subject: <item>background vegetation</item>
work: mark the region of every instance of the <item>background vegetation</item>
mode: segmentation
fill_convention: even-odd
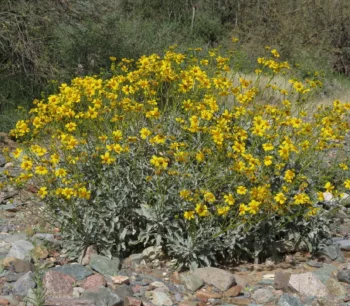
[[[277,47],[289,62],[302,64],[305,74],[310,70],[320,69],[325,70],[331,80],[335,76],[348,76],[350,72],[350,3],[346,0],[297,0],[293,1],[281,0],[155,0],[29,0],[0,0],[0,130],[9,130],[17,120],[15,109],[19,106],[28,106],[32,100],[56,84],[49,80],[66,81],[77,75],[85,75],[99,72],[101,67],[107,67],[109,56],[135,58],[143,54],[159,53],[168,46],[176,43],[183,49],[194,46],[199,47],[209,47],[221,45],[225,48],[231,48],[231,36],[240,37],[240,43],[245,55],[240,69],[251,68],[249,59],[259,55],[266,44]]]

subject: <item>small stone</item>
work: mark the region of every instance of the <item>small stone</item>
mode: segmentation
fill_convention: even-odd
[[[126,296],[133,296],[133,292],[130,286],[124,284],[122,285],[116,286],[116,288],[114,288],[113,292],[117,294],[123,301]]]
[[[234,297],[229,299],[229,303],[231,303],[235,305],[244,306],[251,304],[252,300],[246,297]],[[226,300],[225,301],[226,303]]]
[[[123,284],[129,284],[130,282],[130,280],[128,276],[125,276],[119,275],[117,276],[111,276],[111,278],[114,284],[120,285]]]
[[[162,282],[156,281],[151,283],[150,283],[149,287],[151,290],[156,289],[162,289],[164,291],[169,291],[169,289],[167,285]]]
[[[75,298],[79,298],[81,294],[85,291],[83,288],[79,287],[74,287],[73,290],[73,297]]]
[[[97,251],[95,247],[96,246],[91,245],[86,248],[86,250],[84,250],[79,258],[79,262],[83,265],[88,265],[90,263],[91,257],[93,254],[97,255]]]
[[[192,274],[184,273],[183,272],[180,276],[181,283],[186,286],[187,289],[193,292],[197,291],[200,287],[201,288],[204,284],[203,280],[196,276]]]
[[[17,258],[22,260],[26,258],[30,257],[30,251],[35,247],[29,242],[24,240],[20,240],[12,243],[12,247],[10,251],[7,256],[8,257],[12,257]]]
[[[350,270],[340,270],[337,274],[337,278],[340,282],[344,282],[350,284]]]
[[[273,301],[274,299],[274,294],[268,289],[259,289],[253,293],[252,296],[252,297],[256,302],[264,304],[265,303],[269,303]]]
[[[138,265],[140,265],[142,260],[143,260],[144,256],[144,255],[140,253],[138,254],[133,254],[126,258],[123,262],[123,266],[128,267],[134,268],[135,267]]]
[[[77,280],[82,280],[89,276],[93,274],[93,273],[91,270],[80,264],[69,264],[71,265],[67,265],[55,267],[52,270],[59,272],[66,275],[70,275],[72,277]]]
[[[8,299],[1,297],[0,300],[0,305],[5,306],[10,305],[10,301]]]
[[[193,274],[201,279],[206,283],[214,286],[218,289],[222,291],[226,291],[231,287],[236,284],[236,282],[233,274],[221,269],[210,267],[207,267],[203,268],[199,268],[194,271]]]
[[[322,262],[312,261],[308,261],[307,264],[308,265],[312,267],[318,268],[322,268],[323,267],[323,263]]]
[[[14,260],[11,264],[11,265],[16,273],[24,273],[29,272],[32,268],[32,264],[30,262],[21,260],[19,259],[14,259]]]
[[[243,288],[247,287],[248,283],[250,283],[251,279],[252,278],[248,275],[246,275],[234,274],[235,282],[236,280],[237,285],[239,285]]]
[[[325,284],[327,288],[332,296],[340,297],[344,297],[347,295],[347,291],[341,283],[334,279],[333,278],[329,278]]]
[[[54,241],[55,243],[55,239],[53,234],[47,234],[41,233],[43,234],[37,233],[39,234],[34,234],[31,239],[31,240],[36,242],[38,244],[43,242],[44,241],[53,243]]]
[[[162,292],[153,291],[152,298],[152,303],[157,306],[172,306],[173,304],[172,300],[170,298],[166,293]]]
[[[142,301],[133,297],[130,297],[128,296],[124,298],[124,306],[142,306]]]
[[[6,257],[4,258],[2,263],[3,267],[7,268],[11,266],[11,264],[12,264],[17,260],[19,259],[12,257]]]
[[[88,277],[87,278],[82,287],[86,290],[93,291],[99,291],[97,290],[101,287],[105,287],[106,286],[106,282],[105,278],[101,275],[99,274],[95,274],[97,275],[92,275]]]
[[[26,240],[27,238],[26,234],[24,234],[18,233],[20,234],[6,235],[6,236],[3,240],[4,242],[9,243],[13,243],[20,240]]]
[[[309,296],[324,297],[329,295],[328,289],[326,287],[313,273],[307,272],[309,273],[295,274],[291,275],[289,282],[289,287],[290,287],[299,293],[306,296]]]
[[[195,295],[198,299],[203,301],[206,302],[209,300],[207,299],[218,299],[222,298],[223,294],[220,292],[208,291],[210,290],[204,289],[199,289],[201,290],[197,291]]]
[[[120,264],[120,260],[118,258],[114,258],[110,259],[104,256],[93,254],[91,256],[90,265],[92,269],[106,276],[114,276],[118,273]]]
[[[82,293],[81,298],[91,300],[95,302],[94,306],[122,306],[123,302],[119,296],[108,288],[102,287],[100,287],[98,291],[99,292],[94,292],[86,291]]]
[[[238,285],[236,286],[235,286],[231,288],[225,292],[223,294],[224,297],[234,297],[238,296],[242,289],[242,287]]]
[[[288,285],[290,278],[291,274],[289,273],[277,271],[275,273],[274,285],[276,289],[285,289],[289,286]]]
[[[299,299],[299,298],[293,296],[288,294],[283,294],[279,300],[278,304],[276,305],[281,306],[303,306],[303,305]]]
[[[16,295],[24,297],[25,296],[27,296],[29,288],[30,289],[32,289],[36,287],[36,284],[34,280],[33,281],[33,276],[31,271],[29,271],[18,279],[14,284],[13,287],[13,291]]]
[[[46,290],[47,297],[48,296],[60,298],[64,298],[71,297],[73,293],[73,284],[75,283],[75,279],[68,275],[63,274],[59,272],[52,270],[48,270],[50,271],[46,272],[43,281],[43,285]]]

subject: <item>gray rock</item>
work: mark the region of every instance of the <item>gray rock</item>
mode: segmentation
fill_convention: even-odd
[[[29,290],[35,288],[36,284],[34,280],[33,279],[33,275],[31,271],[29,271],[21,277],[14,283],[13,288],[13,293],[14,291],[15,295],[22,296],[27,296]]]
[[[126,258],[123,262],[123,266],[126,266],[135,267],[141,263],[144,257],[144,255],[140,253],[136,254],[133,254]]]
[[[350,251],[350,240],[339,240],[334,243],[338,245],[339,245],[340,249],[344,251]]]
[[[96,303],[92,300],[85,299],[69,298],[47,298],[45,302],[45,305],[54,306],[96,306]]]
[[[117,275],[120,266],[120,262],[119,258],[114,258],[110,259],[104,256],[93,254],[92,253],[90,263],[90,267],[94,270],[105,276],[113,276]]]
[[[329,295],[329,292],[326,286],[312,273],[308,272],[309,273],[295,274],[291,275],[289,282],[289,287],[296,291],[297,292],[302,295],[308,296],[325,297]]]
[[[71,276],[77,280],[82,280],[89,276],[93,274],[92,270],[89,269],[82,265],[78,264],[69,264],[71,265],[67,265],[55,267],[52,270]]]
[[[299,298],[292,296],[288,294],[284,293],[279,300],[279,301],[277,305],[280,306],[303,306],[303,305],[299,299]]]
[[[334,261],[335,260],[339,262],[345,262],[344,256],[338,244],[331,244],[333,245],[329,245],[322,248],[318,253],[321,255],[327,256],[329,258]]]
[[[173,304],[172,300],[170,298],[167,294],[163,292],[153,291],[152,294],[152,300],[151,300],[154,305],[159,306],[172,306]]]
[[[337,274],[337,279],[342,282],[344,282],[350,284],[350,270],[340,270]]]
[[[335,279],[333,278],[329,278],[325,284],[328,290],[332,296],[335,296],[339,298],[341,297],[345,297],[347,295],[347,291],[345,287],[339,282]]]
[[[226,291],[227,290],[234,285],[236,285],[236,282],[233,274],[221,269],[210,267],[206,267],[204,268],[199,268],[194,271],[193,274],[201,279],[206,283],[214,286],[218,289],[222,291]]]
[[[112,291],[116,294],[123,300],[128,296],[133,296],[133,291],[129,285],[123,284],[118,286]]]
[[[321,268],[312,272],[323,284],[326,284],[329,278],[333,277],[338,269],[336,266],[329,264],[330,265],[325,265]]]
[[[0,167],[3,167],[6,163],[7,162],[5,157],[4,156],[0,154]]]
[[[30,257],[30,251],[34,248],[33,244],[27,241],[23,240],[19,240],[12,243],[12,247],[10,251],[7,256],[8,257],[12,257],[17,258],[22,260],[26,258]]]
[[[54,235],[52,234],[39,233],[32,236],[31,240],[39,244],[45,241],[45,242],[49,242],[54,243],[55,241]]]
[[[269,303],[273,301],[274,299],[274,294],[268,289],[258,289],[252,294],[252,298],[258,303],[263,303],[261,304],[268,303]]]
[[[21,234],[5,235],[2,237],[1,238],[4,242],[8,243],[12,243],[17,241],[20,240],[26,240],[27,238],[26,234],[23,234],[19,233]]]
[[[202,279],[192,274],[182,273],[180,276],[181,283],[186,286],[187,289],[193,292],[197,291],[200,288],[204,285],[204,283]]]
[[[100,287],[98,291],[99,292],[90,292],[86,291],[82,293],[81,298],[84,299],[92,300],[95,304],[97,306],[122,306],[123,304],[123,300],[109,288],[101,287]]]
[[[274,284],[275,288],[279,290],[284,289],[285,289],[289,286],[288,285],[290,278],[291,274],[289,273],[284,272],[280,271],[276,271],[275,273]]]

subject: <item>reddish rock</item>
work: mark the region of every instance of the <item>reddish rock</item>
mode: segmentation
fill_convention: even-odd
[[[124,298],[124,306],[142,306],[142,301],[136,298],[127,296],[127,297]]]
[[[196,302],[190,301],[183,301],[179,303],[178,306],[199,306],[200,304]]]
[[[83,254],[82,255],[80,259],[81,264],[84,265],[88,265],[90,263],[91,257],[93,254],[97,254],[97,252],[95,246],[92,245],[88,247],[87,248]]]
[[[207,302],[207,300],[211,298],[214,299],[220,299],[222,297],[222,293],[220,292],[218,292],[210,291],[206,289],[202,289],[198,291],[197,290],[196,294],[195,294],[198,299],[202,301]]]
[[[248,298],[244,297],[236,297],[234,298],[227,298],[223,299],[223,302],[232,304],[242,306],[246,306],[252,303],[252,300]]]
[[[288,286],[291,275],[292,274],[284,272],[278,271],[276,271],[275,274],[274,280],[274,284],[276,289],[286,289]]]
[[[131,288],[134,294],[135,293],[140,292],[141,288],[142,288],[144,287],[138,284],[135,285],[131,287]]]
[[[130,280],[129,281],[129,277],[120,275],[118,276],[111,276],[111,278],[114,284],[120,285],[123,284],[129,284]]]
[[[5,298],[0,298],[0,305],[5,306],[10,305],[10,302]]]
[[[95,275],[88,276],[86,280],[82,285],[82,286],[85,290],[94,291],[99,291],[97,290],[101,287],[105,287],[106,286],[106,282],[105,278],[101,275],[99,274],[95,274]]]
[[[43,284],[46,291],[47,296],[59,298],[64,298],[71,297],[73,293],[73,284],[75,283],[75,279],[72,277],[53,270],[49,270],[51,271],[46,272],[44,277],[43,280]]]
[[[47,298],[45,302],[45,306],[94,306],[96,305],[94,301],[82,299],[66,298]]]
[[[238,285],[236,286],[235,286],[231,288],[222,294],[224,295],[222,296],[229,297],[234,297],[238,296],[242,289],[242,287]]]

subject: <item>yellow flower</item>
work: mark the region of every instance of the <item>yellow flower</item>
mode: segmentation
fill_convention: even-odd
[[[31,170],[33,165],[32,161],[28,160],[24,160],[21,164],[21,168],[27,171]]]
[[[247,193],[247,188],[243,186],[239,186],[237,189],[237,193],[241,195],[243,195]]]
[[[285,173],[284,179],[286,180],[284,181],[291,183],[295,176],[295,173],[291,170],[287,170]]]
[[[272,164],[273,157],[271,156],[266,156],[264,159],[264,164],[267,166],[273,165]]]
[[[224,195],[224,202],[228,204],[229,205],[233,205],[235,204],[235,200],[232,194],[230,193],[226,195]]]
[[[106,152],[102,155],[100,155],[102,162],[102,164],[112,164],[115,160],[115,158],[111,157],[110,152],[106,151],[108,152]]]
[[[327,182],[324,187],[325,188],[327,192],[331,193],[332,191],[335,187],[329,182]]]
[[[151,135],[151,131],[150,130],[146,128],[142,128],[140,131],[141,138],[143,139],[147,139],[147,137]]]
[[[239,215],[245,215],[246,213],[247,211],[248,213],[249,209],[245,204],[240,204],[239,209]]]
[[[196,160],[199,162],[203,162],[205,160],[205,156],[203,152],[200,152],[196,153]]]
[[[264,151],[270,151],[274,149],[274,146],[270,143],[264,143],[263,146]]]
[[[199,203],[197,203],[196,206],[195,210],[197,214],[201,217],[204,217],[209,215],[209,212],[207,206],[203,204]]]
[[[195,212],[193,211],[188,211],[184,212],[184,218],[188,220],[194,219],[195,218],[195,214],[194,216]]]
[[[204,193],[204,200],[208,202],[208,203],[212,203],[215,202],[216,198],[215,198],[214,194],[208,191]]]
[[[338,165],[340,166],[339,167],[343,170],[346,171],[344,170],[348,170],[348,166],[346,164],[342,163]]]
[[[67,175],[67,171],[66,170],[62,168],[57,168],[59,169],[55,170],[55,176],[58,177],[65,177]]]
[[[276,202],[280,204],[284,204],[285,203],[287,198],[286,199],[285,195],[281,192],[277,194],[274,198]]]
[[[23,151],[21,148],[18,148],[12,152],[13,156],[17,159],[18,159]]]
[[[304,193],[299,193],[301,194],[298,194],[294,196],[294,200],[295,204],[306,204],[310,203],[310,199],[308,195]]]
[[[150,163],[156,167],[158,169],[163,169],[165,170],[168,166],[168,159],[166,158],[160,157],[156,157],[158,156],[153,155],[151,161],[150,159]]]
[[[41,187],[38,191],[37,193],[42,199],[45,198],[48,193],[47,188],[48,187]]]
[[[46,167],[42,166],[37,166],[35,169],[35,173],[40,175],[44,175],[48,174],[48,169]]]
[[[230,208],[229,206],[225,206],[223,207],[218,207],[217,210],[218,215],[227,215],[228,211],[229,213]]]
[[[58,154],[56,153],[55,153],[51,155],[50,158],[51,163],[54,165],[58,164],[58,163],[60,160],[60,158]]]
[[[350,189],[350,179],[348,179],[344,181],[344,184],[345,188]]]
[[[76,123],[72,122],[70,122],[66,124],[65,127],[69,132],[71,132],[75,131],[77,126]]]
[[[184,199],[188,199],[191,193],[191,191],[186,189],[184,189],[180,191],[180,197]]]
[[[261,203],[255,200],[252,200],[248,205],[249,212],[252,214],[256,214],[258,212],[259,208],[259,207]]]

